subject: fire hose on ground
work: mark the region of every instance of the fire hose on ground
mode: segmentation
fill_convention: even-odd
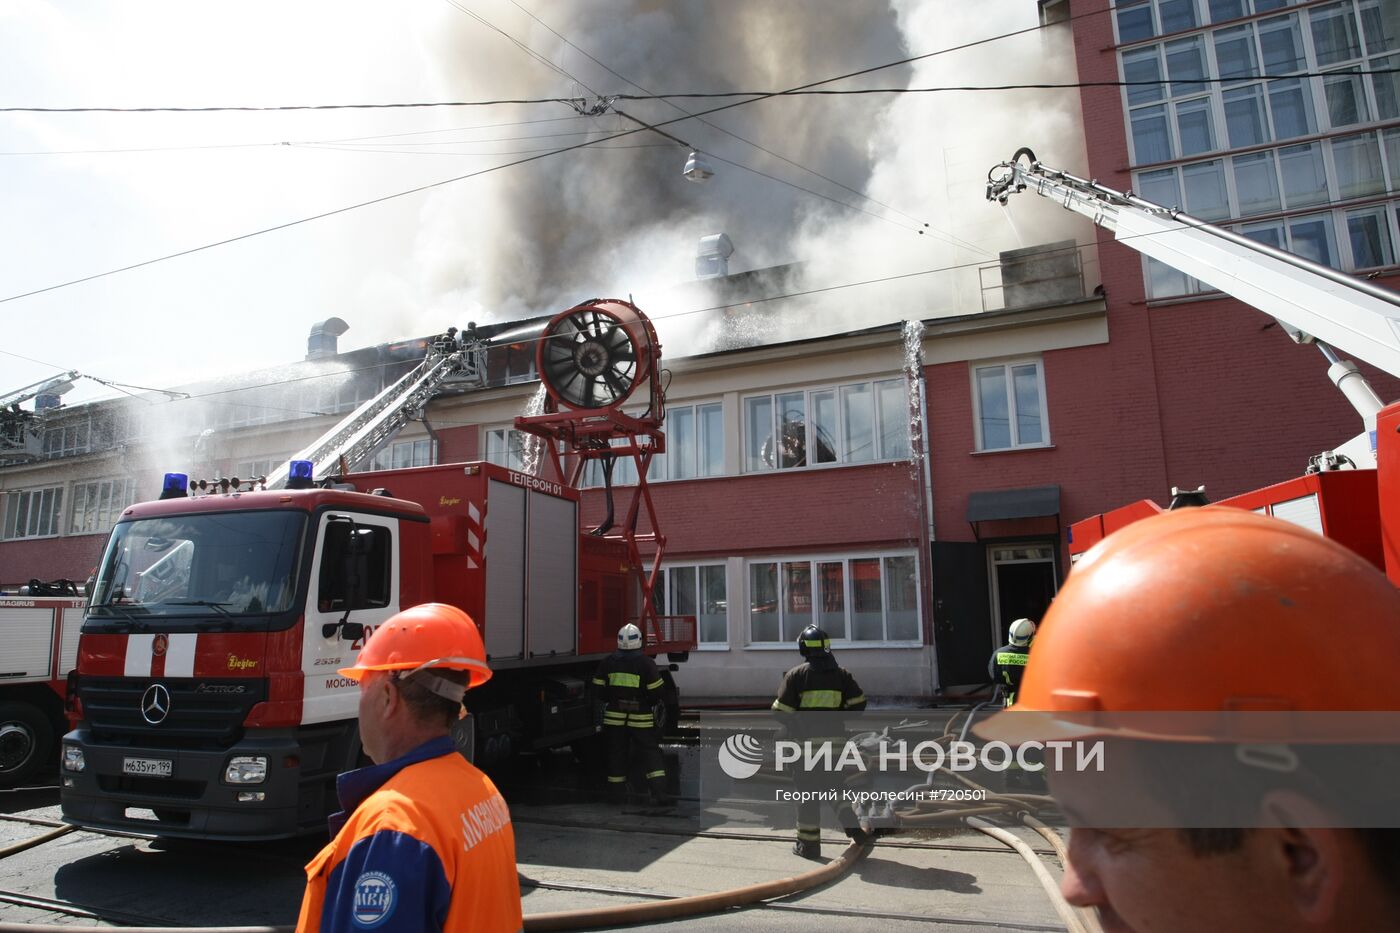
[[[523,929],[528,933],[605,928],[703,915],[755,904],[762,901],[798,894],[837,880],[869,853],[871,845],[852,842],[839,856],[826,864],[799,875],[717,892],[609,907],[550,912],[525,915]],[[220,927],[122,927],[122,933],[293,933],[293,925]],[[0,933],[109,933],[111,927],[80,927],[63,924],[0,923]],[[65,827],[0,850],[0,858],[43,843],[72,831],[76,827]]]

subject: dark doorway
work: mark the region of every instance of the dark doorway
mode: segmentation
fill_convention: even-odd
[[[989,545],[988,549],[994,585],[996,636],[999,645],[1005,643],[1011,622],[1023,617],[1039,623],[1057,590],[1057,580],[1054,547],[1048,544]]]
[[[991,610],[987,578],[987,553],[984,545],[974,542],[932,542],[932,574],[934,635],[939,673],[939,682],[943,689],[984,684],[988,681],[986,663],[995,646],[992,642]]]

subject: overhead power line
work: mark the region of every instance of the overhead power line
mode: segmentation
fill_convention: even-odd
[[[396,192],[176,252],[1,298],[1,304],[137,269],[270,233],[473,178],[485,174],[521,165],[673,124],[769,99],[777,94],[754,97],[713,107],[689,116],[682,116],[541,153]],[[854,78],[1034,31],[1042,27],[1036,26],[1023,29],[889,62],[806,84],[789,90],[798,91]]]
[[[1297,72],[1288,74],[1220,77],[1168,78],[1126,81],[1051,82],[841,89],[822,89],[815,86],[917,61],[929,55],[910,58],[819,82],[812,86],[782,90],[755,90],[712,92],[684,92],[649,94],[607,94],[607,99],[632,101],[667,101],[687,99],[722,99],[740,97],[767,99],[787,97],[922,94],[956,92],[994,92],[1020,90],[1065,90],[1095,88],[1121,88],[1141,86],[1216,84],[1236,84],[1252,81],[1275,81],[1400,74],[1400,69],[1386,68],[1358,69],[1341,72]],[[0,112],[69,113],[152,113],[250,112],[451,108],[514,105],[562,104],[586,109],[589,105],[585,98],[541,97],[468,101],[435,101],[262,106],[146,107],[53,107],[19,106],[0,107]],[[661,126],[718,111],[711,110],[652,125]],[[983,42],[1019,35],[1030,29],[978,41]],[[935,55],[962,50],[966,45],[927,54]]]

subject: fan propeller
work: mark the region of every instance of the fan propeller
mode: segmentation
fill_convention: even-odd
[[[627,302],[603,301],[584,304],[555,316],[542,336],[538,359],[539,372],[556,401],[573,409],[592,410],[620,405],[650,372],[655,340],[639,311]]]

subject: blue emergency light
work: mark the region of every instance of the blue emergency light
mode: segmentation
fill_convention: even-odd
[[[162,500],[174,498],[184,498],[188,496],[189,483],[187,474],[170,472],[164,475],[162,491],[159,498]]]
[[[291,460],[289,466],[289,477],[286,485],[288,489],[302,489],[311,488],[314,484],[314,465],[312,461],[306,460]]]

